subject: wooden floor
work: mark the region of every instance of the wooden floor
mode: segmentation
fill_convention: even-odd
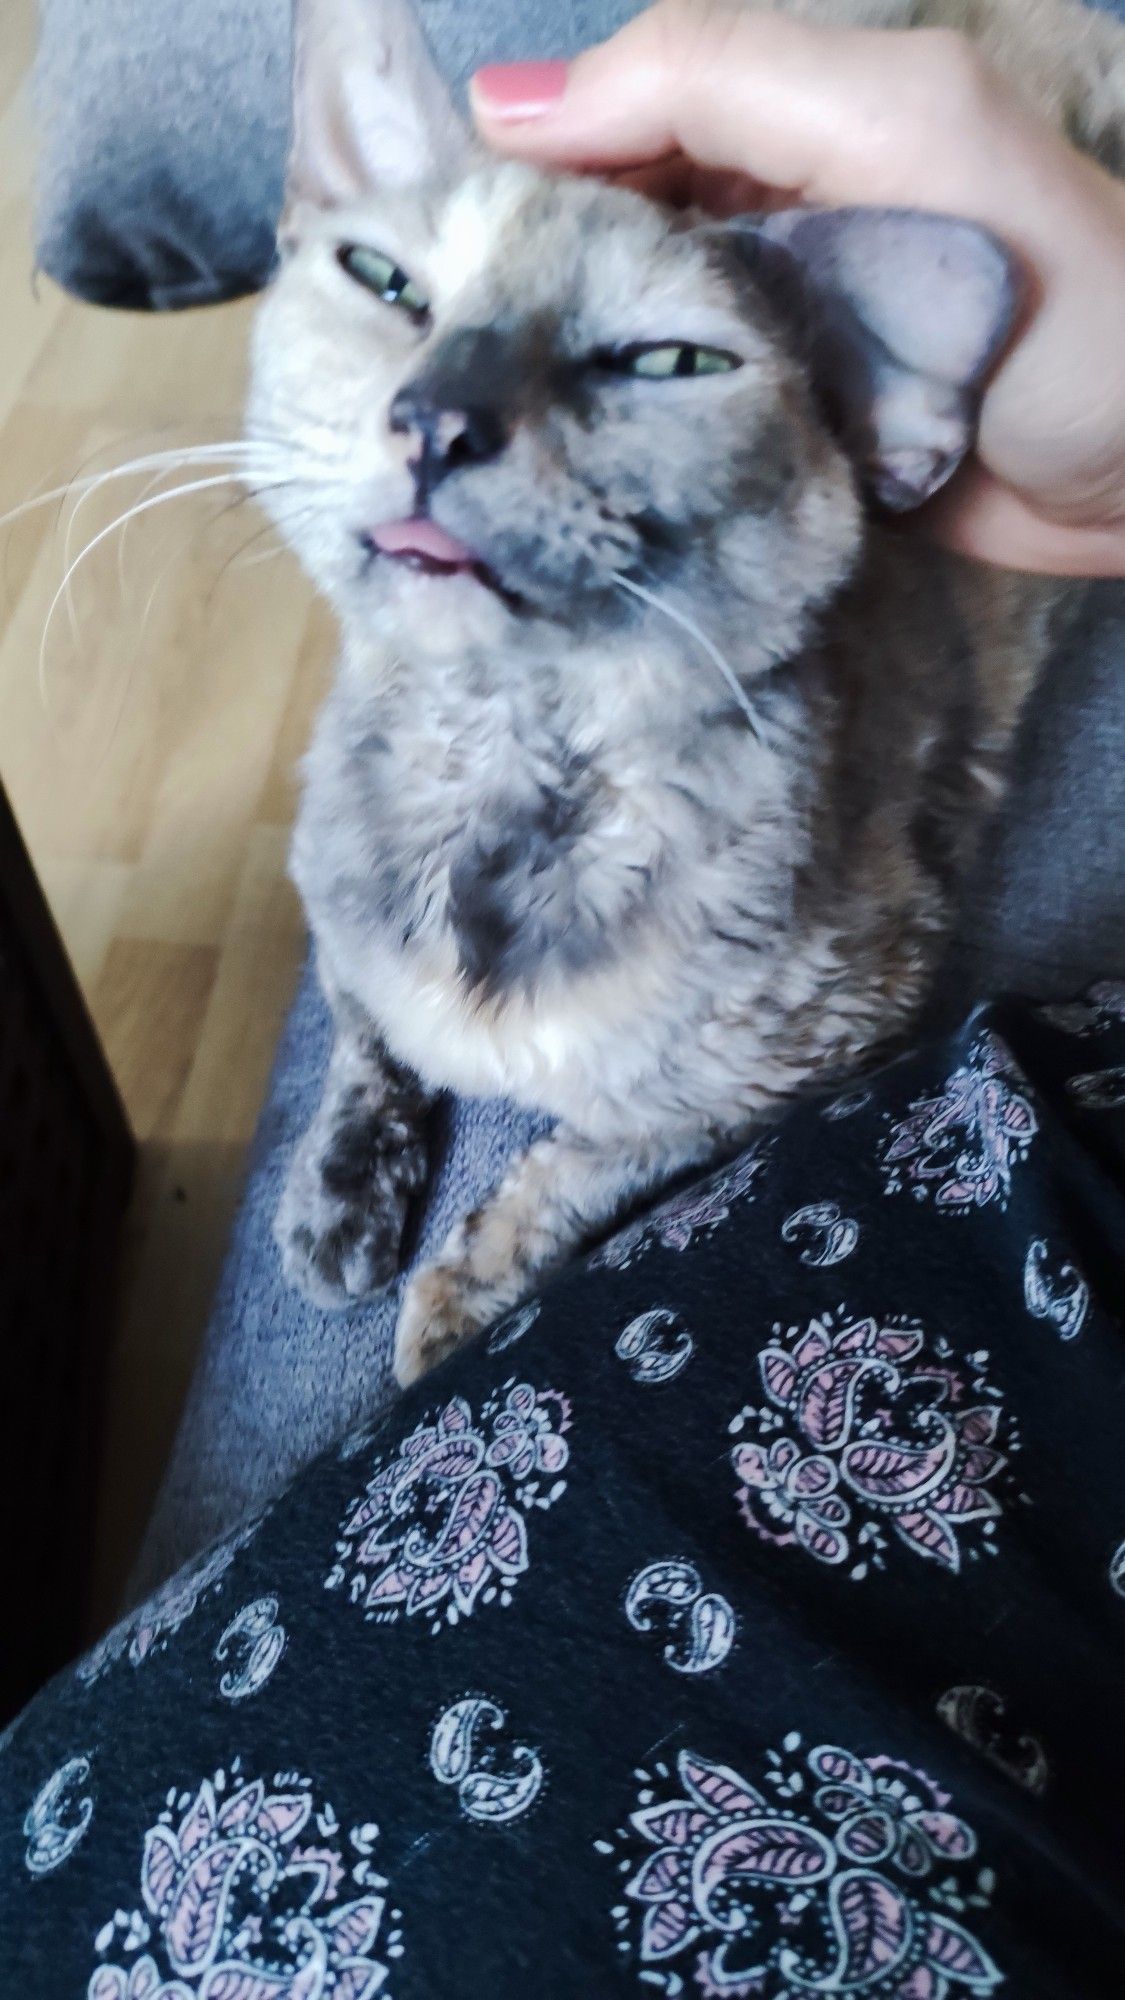
[[[110,1612],[158,1480],[193,1363],[280,1024],[292,991],[303,942],[299,912],[284,872],[295,763],[322,687],[332,635],[286,555],[273,555],[252,502],[231,507],[237,489],[225,486],[160,506],[90,550],[43,632],[64,572],[71,504],[39,506],[0,528],[0,769],[118,1078],[142,1152],[113,1352],[106,1469],[100,1498],[98,1604]],[[31,274],[29,195],[32,154],[25,74],[32,44],[32,0],[4,0],[0,54],[0,514],[44,490],[166,444],[237,436],[249,308],[241,305],[157,319],[82,307]],[[147,476],[133,475],[89,496],[69,530],[72,554],[146,492]]]

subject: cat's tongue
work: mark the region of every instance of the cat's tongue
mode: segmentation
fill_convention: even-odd
[[[417,560],[420,565],[452,570],[472,568],[478,560],[474,552],[451,536],[435,522],[426,518],[418,517],[386,523],[371,531],[370,539],[373,546],[386,555]]]

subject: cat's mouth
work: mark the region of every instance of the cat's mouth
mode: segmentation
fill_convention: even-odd
[[[475,551],[455,538],[429,517],[418,516],[384,523],[359,535],[360,544],[371,559],[388,559],[419,573],[435,577],[467,576],[491,590],[513,608],[518,608],[523,601],[518,594],[509,589],[486,561]]]

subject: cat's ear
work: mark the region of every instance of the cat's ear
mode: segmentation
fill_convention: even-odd
[[[730,228],[764,289],[776,293],[799,325],[816,388],[869,493],[886,508],[903,512],[920,505],[945,484],[972,446],[987,379],[1011,332],[1022,296],[1015,259],[989,231],[964,221],[915,211],[848,208],[786,211],[763,218],[739,218]]]
[[[414,185],[457,170],[468,147],[468,133],[432,58],[411,0],[297,0],[295,19],[293,129],[286,188],[286,221],[303,202],[323,208],[350,202],[385,188]]]

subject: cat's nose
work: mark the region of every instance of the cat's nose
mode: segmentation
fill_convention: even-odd
[[[499,412],[486,405],[451,405],[420,383],[401,388],[390,405],[390,428],[418,439],[417,465],[420,483],[428,490],[451,472],[488,461],[499,452],[506,438]]]

